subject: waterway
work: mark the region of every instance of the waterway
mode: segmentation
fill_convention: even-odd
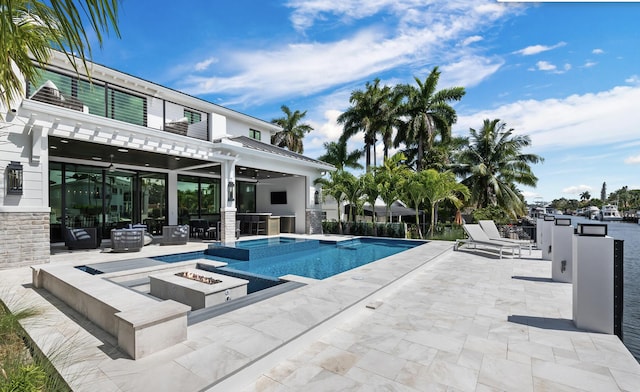
[[[606,222],[608,226],[608,235],[616,239],[624,240],[624,299],[623,322],[623,342],[640,363],[640,224],[625,222]],[[580,223],[601,223],[597,221],[591,221],[585,218],[577,217],[571,217],[574,226]]]

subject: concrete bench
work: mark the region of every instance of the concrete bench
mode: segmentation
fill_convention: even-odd
[[[158,301],[96,276],[88,274],[71,266],[46,266],[32,266],[32,280],[34,287],[45,289],[114,337],[118,337],[118,346],[126,353],[137,359],[185,340],[187,333],[187,312],[191,309],[187,306],[173,301]]]

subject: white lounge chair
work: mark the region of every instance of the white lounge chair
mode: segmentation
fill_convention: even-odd
[[[533,242],[529,240],[514,239],[502,237],[494,221],[492,220],[480,220],[478,222],[482,229],[487,235],[491,240],[498,240],[510,242],[518,244],[525,246],[529,248],[529,255],[532,251]]]
[[[477,245],[481,245],[496,248],[499,250],[500,258],[501,260],[504,249],[510,249],[512,256],[515,255],[515,249],[518,249],[518,257],[521,258],[521,244],[506,242],[508,241],[494,240],[490,239],[482,229],[479,224],[466,224],[462,226],[468,236],[468,239],[457,239],[454,246],[454,250],[457,250],[462,244],[473,245],[475,249]]]

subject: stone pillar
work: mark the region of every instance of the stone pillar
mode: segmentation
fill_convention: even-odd
[[[322,210],[318,209],[306,209],[306,221],[305,234],[323,234],[322,225]]]
[[[221,210],[221,226],[219,235],[221,243],[230,243],[236,241],[236,197],[237,189],[235,189],[235,172],[236,160],[226,161],[221,163],[221,203],[224,207]]]
[[[4,208],[0,207],[0,269],[12,268],[38,264],[49,263],[50,257],[49,224],[50,212],[41,210],[28,212],[17,212]]]

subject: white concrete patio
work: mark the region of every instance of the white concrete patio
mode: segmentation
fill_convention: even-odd
[[[463,250],[452,252],[452,243],[433,242],[403,253],[269,299],[188,327],[188,341],[134,362],[117,349],[111,337],[82,318],[47,293],[30,287],[30,268],[0,271],[0,296],[13,310],[20,306],[35,306],[43,310],[43,316],[25,323],[25,327],[44,352],[59,352],[54,361],[75,391],[156,391],[160,390],[265,391],[405,390],[410,391],[634,391],[640,383],[640,366],[616,336],[578,331],[571,321],[571,284],[550,282],[551,262],[541,261],[539,252],[513,259],[498,259],[496,254]],[[90,263],[204,249],[205,243],[190,243],[184,246],[146,247],[142,252],[124,255],[92,251],[54,254],[51,263]]]

